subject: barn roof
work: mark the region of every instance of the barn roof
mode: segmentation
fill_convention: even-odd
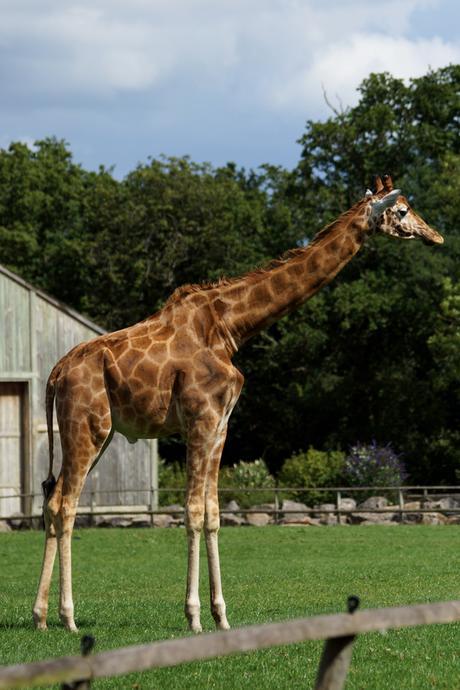
[[[50,304],[59,310],[97,333],[102,334],[106,332],[105,330],[81,314],[57,299],[43,291],[33,286],[27,282],[18,275],[8,269],[4,266],[0,264],[0,273],[4,275],[21,286],[34,293],[42,299]]]

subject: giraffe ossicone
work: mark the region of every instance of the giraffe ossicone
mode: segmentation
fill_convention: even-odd
[[[199,562],[200,532],[205,531],[211,598],[211,610],[218,629],[229,628],[222,590],[218,548],[219,512],[217,488],[219,465],[230,415],[242,389],[244,377],[232,362],[233,355],[248,339],[301,304],[334,278],[359,250],[369,235],[379,233],[403,239],[421,239],[429,244],[441,244],[444,239],[415,213],[388,176],[376,178],[374,189],[324,229],[306,246],[291,250],[267,266],[238,277],[203,285],[190,285],[177,289],[159,312],[135,325],[77,346],[61,359],[52,370],[47,384],[46,401],[50,459],[49,475],[43,483],[46,538],[42,569],[33,614],[37,628],[45,629],[53,564],[58,550],[60,566],[60,614],[62,622],[71,631],[76,631],[71,579],[71,538],[78,501],[86,476],[98,461],[116,430],[131,440],[181,433],[187,445],[187,479],[185,518],[188,542],[188,560],[185,611],[191,630],[200,633]],[[53,474],[53,411],[55,399],[62,450],[62,468],[56,481]]]
[[[398,198],[401,194],[401,190],[397,189],[387,193],[381,198],[374,201],[372,208],[372,214],[377,216],[387,209],[393,206],[396,202]]]

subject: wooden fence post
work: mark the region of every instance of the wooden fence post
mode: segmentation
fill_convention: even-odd
[[[342,690],[345,684],[346,678],[351,660],[353,643],[356,636],[353,635],[339,637],[326,639],[320,662],[315,686],[315,690]],[[347,603],[348,611],[351,615],[359,606],[359,598],[355,596],[349,596]]]
[[[340,510],[341,506],[341,491],[338,490],[336,493],[336,499],[337,519],[337,524],[340,525],[341,523],[341,514]]]
[[[68,683],[63,683],[62,690],[90,690],[91,686],[91,679],[87,677],[86,679],[78,680]],[[80,645],[81,651],[82,656],[88,656],[94,647],[95,641],[94,637],[90,635],[84,635],[81,639]]]

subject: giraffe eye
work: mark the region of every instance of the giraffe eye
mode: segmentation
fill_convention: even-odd
[[[408,211],[408,209],[406,208],[399,208],[398,210],[398,214],[401,219],[405,217]]]

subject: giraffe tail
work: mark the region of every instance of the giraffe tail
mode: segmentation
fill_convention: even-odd
[[[42,488],[45,500],[46,501],[50,498],[56,485],[56,480],[53,473],[54,449],[53,420],[53,412],[55,392],[55,385],[57,376],[61,368],[55,367],[52,371],[48,379],[46,389],[46,411],[47,427],[49,446],[49,469],[47,478],[42,483]]]

